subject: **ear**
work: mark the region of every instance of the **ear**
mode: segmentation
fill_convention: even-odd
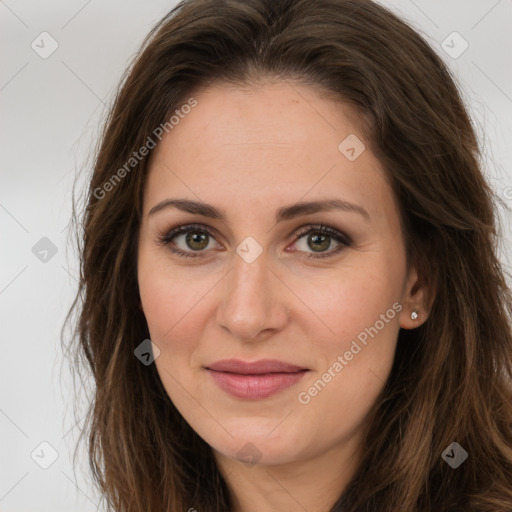
[[[405,284],[404,291],[401,302],[403,307],[399,317],[399,324],[401,328],[408,329],[413,329],[418,327],[424,323],[428,319],[434,300],[436,291],[432,284],[428,284],[419,275],[415,268],[411,268]],[[413,312],[417,312],[417,318],[412,317]]]

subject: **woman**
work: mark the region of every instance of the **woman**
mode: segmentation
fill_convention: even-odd
[[[79,312],[76,349],[92,372],[96,386],[87,429],[90,460],[96,481],[112,510],[121,511],[417,511],[512,511],[512,301],[496,252],[495,198],[480,169],[478,144],[465,107],[444,63],[415,31],[386,9],[368,0],[189,0],[178,5],[151,31],[125,77],[108,118],[95,163],[83,222],[80,290],[73,307]]]

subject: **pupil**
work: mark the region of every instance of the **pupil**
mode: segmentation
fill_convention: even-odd
[[[206,239],[206,234],[199,233],[195,232],[197,233],[188,233],[186,240],[188,244],[196,244],[196,243],[201,245],[199,247],[195,247],[192,245],[192,249],[196,250],[203,249],[208,244],[201,244],[202,241],[203,243]]]
[[[312,235],[312,240],[314,240],[314,244],[316,244],[312,247],[314,250],[321,249],[326,249],[330,246],[328,241],[326,245],[325,242],[328,238],[328,236],[324,235]],[[318,240],[320,243],[324,242],[324,246],[323,247],[317,244]]]

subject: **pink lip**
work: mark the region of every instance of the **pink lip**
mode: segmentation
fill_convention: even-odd
[[[221,360],[207,366],[207,369],[216,371],[243,374],[257,374],[280,373],[292,373],[303,370],[306,370],[306,368],[280,361],[271,359],[264,359],[253,362],[247,362],[235,359],[231,359],[227,360]]]
[[[228,393],[239,398],[255,400],[265,398],[291,386],[300,380],[308,370],[299,366],[275,360],[262,360],[251,363],[232,359],[220,361],[210,365],[206,368],[218,386]]]

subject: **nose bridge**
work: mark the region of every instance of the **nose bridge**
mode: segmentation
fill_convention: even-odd
[[[238,254],[234,257],[233,266],[228,279],[222,302],[219,306],[218,319],[219,324],[230,331],[234,336],[249,339],[257,337],[258,333],[263,330],[279,328],[286,319],[286,309],[280,297],[279,281],[273,274],[268,265],[267,255],[263,252],[253,260],[244,258]]]
[[[270,272],[266,255],[262,254],[253,260],[247,260],[237,254],[233,262],[233,269],[229,281],[230,283],[231,295],[239,295],[239,300],[246,301],[256,294],[262,293],[266,288],[268,292],[269,282],[268,275]],[[239,247],[236,252],[242,249]]]

